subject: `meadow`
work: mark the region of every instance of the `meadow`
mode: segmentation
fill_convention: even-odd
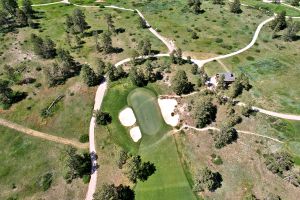
[[[0,126],[0,158],[1,162],[0,171],[0,184],[1,190],[0,199],[8,199],[9,197],[19,199],[37,199],[41,198],[56,199],[83,199],[84,197],[87,186],[80,180],[76,180],[71,184],[67,184],[62,177],[65,171],[65,152],[66,146],[61,145],[36,138],[30,137],[9,129]],[[52,181],[50,189],[45,192],[40,184],[41,177],[47,173],[52,173]]]

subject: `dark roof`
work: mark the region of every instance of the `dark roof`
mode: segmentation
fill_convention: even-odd
[[[235,81],[235,77],[233,73],[229,72],[225,72],[227,73],[219,73],[215,76],[219,77],[223,75],[224,75],[225,79],[223,80],[226,82],[234,82]]]

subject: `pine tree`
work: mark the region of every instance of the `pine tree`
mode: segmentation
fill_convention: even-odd
[[[108,27],[108,31],[109,31],[113,33],[115,32],[114,20],[113,22],[112,18],[112,15],[110,14],[105,14],[105,19]]]
[[[21,27],[28,26],[28,19],[26,15],[23,11],[23,10],[18,9],[16,13],[16,20],[17,22]]]
[[[82,68],[82,76],[83,80],[86,84],[86,85],[90,87],[95,86],[99,84],[101,79],[99,78],[93,70],[94,69],[91,69],[88,65],[84,65]]]
[[[33,7],[32,9],[32,4],[31,0],[23,0],[22,4],[23,6],[23,11],[27,16],[31,18],[33,16],[34,12]]]
[[[78,9],[75,9],[73,12],[73,17],[72,17],[75,29],[77,31],[81,33],[83,33],[87,28],[88,30],[88,25],[86,21],[85,20],[85,15],[82,10]]]
[[[279,29],[277,30],[282,30],[286,28],[287,26],[286,17],[286,13],[285,11],[281,11],[283,12],[279,13],[271,23],[270,26],[272,30]]]
[[[16,0],[1,0],[2,8],[7,11],[7,12],[13,16],[16,16],[16,13],[18,8],[18,4]]]
[[[101,40],[103,51],[106,53],[104,54],[108,54],[112,52],[113,50],[112,44],[111,33],[108,31],[107,31],[103,33],[101,37]]]
[[[177,72],[172,80],[172,86],[173,90],[177,95],[186,94],[192,91],[193,91],[193,87],[191,83],[188,80],[188,78],[185,71],[181,70],[177,71]]]
[[[292,41],[296,40],[297,36],[297,34],[300,30],[300,23],[296,21],[297,22],[291,22],[289,23],[286,31],[283,36],[284,40],[287,41],[291,42]]]
[[[234,2],[230,4],[230,12],[239,14],[240,13],[242,12],[241,7],[241,5],[240,0],[234,0]]]

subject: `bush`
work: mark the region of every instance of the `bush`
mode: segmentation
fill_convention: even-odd
[[[109,113],[105,112],[100,112],[102,111],[98,110],[94,112],[94,117],[96,118],[96,122],[98,125],[102,125],[104,126],[110,124],[112,120],[112,118]]]
[[[223,39],[221,38],[216,38],[215,41],[217,43],[222,43],[223,41]]]
[[[90,180],[90,175],[83,175],[82,179],[84,184],[88,184]]]
[[[80,136],[79,140],[81,143],[85,143],[89,142],[89,135],[88,134],[84,134]]]
[[[247,56],[246,59],[250,61],[254,61],[255,59],[255,58],[251,56]]]
[[[212,162],[217,165],[219,165],[223,164],[223,162],[220,156],[213,154],[211,155],[212,159]]]
[[[39,179],[37,182],[37,185],[43,189],[43,191],[47,191],[51,186],[53,179],[53,174],[49,172],[45,174],[41,177]]]

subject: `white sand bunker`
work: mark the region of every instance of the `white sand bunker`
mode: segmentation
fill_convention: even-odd
[[[178,124],[179,120],[179,116],[177,113],[175,116],[174,111],[177,104],[177,101],[174,99],[158,99],[158,103],[160,107],[163,117],[166,123],[172,126],[176,126]]]
[[[136,119],[132,109],[128,107],[126,108],[119,113],[119,119],[121,123],[124,126],[128,126],[126,127],[132,126],[136,123]]]
[[[139,127],[137,126],[130,129],[130,135],[134,142],[137,142],[141,139],[142,135]]]

